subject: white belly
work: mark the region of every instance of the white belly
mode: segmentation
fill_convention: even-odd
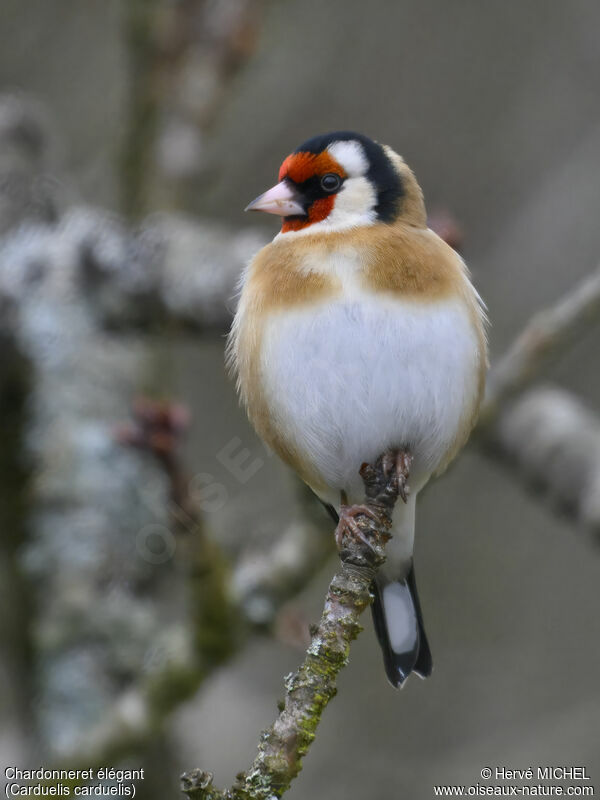
[[[301,310],[274,314],[267,324],[261,355],[261,375],[267,403],[276,426],[304,458],[321,474],[336,499],[344,489],[352,501],[364,496],[358,470],[363,462],[372,461],[387,448],[408,446],[413,454],[413,486],[425,480],[442,462],[476,400],[478,363],[477,339],[465,308],[456,300],[425,305],[378,297],[367,296],[323,304],[319,309]]]

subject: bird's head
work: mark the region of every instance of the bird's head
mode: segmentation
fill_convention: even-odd
[[[279,171],[279,183],[261,195],[248,205],[246,210],[262,211],[283,217],[281,233],[298,232],[335,231],[358,226],[392,223],[399,219],[420,227],[427,223],[422,193],[413,173],[401,157],[390,148],[359,134],[345,131],[316,136],[305,142],[284,160]]]

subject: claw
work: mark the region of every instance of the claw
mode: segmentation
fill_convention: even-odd
[[[386,477],[390,477],[395,469],[397,468],[397,464],[398,452],[393,450],[389,450],[384,453],[382,460],[382,468],[383,472]]]
[[[400,497],[406,504],[410,491],[408,484],[408,479],[412,462],[412,455],[406,450],[398,449],[400,450],[389,450],[384,453],[382,461],[382,468],[384,473],[387,477],[391,478]]]
[[[370,519],[378,525],[381,525],[381,516],[369,506],[360,504],[362,505],[342,506],[340,510],[339,522],[335,532],[335,537],[338,549],[341,549],[343,537],[347,534],[350,534],[361,541],[366,545],[372,548],[371,542],[361,529],[356,520],[356,516],[365,516]]]
[[[396,472],[398,483],[398,493],[405,504],[410,493],[410,488],[408,485],[408,481],[412,460],[412,455],[404,450],[399,450],[396,455]]]
[[[407,480],[409,475],[413,459],[412,455],[408,451],[404,450],[399,450],[396,455],[396,467],[398,474],[403,476]]]

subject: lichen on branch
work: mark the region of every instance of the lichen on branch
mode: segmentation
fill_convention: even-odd
[[[377,571],[385,560],[385,545],[390,537],[391,515],[398,496],[399,483],[395,470],[390,471],[385,466],[391,461],[381,454],[374,466],[364,464],[360,472],[365,485],[365,504],[375,515],[376,521],[365,514],[357,515],[356,522],[361,535],[353,535],[345,529],[341,539],[341,567],[330,582],[320,622],[312,631],[312,640],[300,669],[285,678],[286,693],[278,717],[270,728],[261,734],[257,756],[249,769],[239,774],[235,784],[230,789],[220,790],[213,786],[211,773],[197,768],[182,775],[182,791],[192,800],[266,800],[282,796],[301,769],[302,760],[313,740],[324,709],[335,695],[338,672],[347,664],[351,643],[361,631],[359,617],[372,601],[369,588]]]

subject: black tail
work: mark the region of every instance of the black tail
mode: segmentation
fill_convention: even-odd
[[[394,582],[379,576],[370,586],[374,596],[372,611],[375,630],[383,653],[385,669],[388,678],[394,687],[401,687],[412,671],[424,679],[431,674],[433,668],[431,653],[425,632],[415,579],[414,569],[412,565],[405,580]]]

